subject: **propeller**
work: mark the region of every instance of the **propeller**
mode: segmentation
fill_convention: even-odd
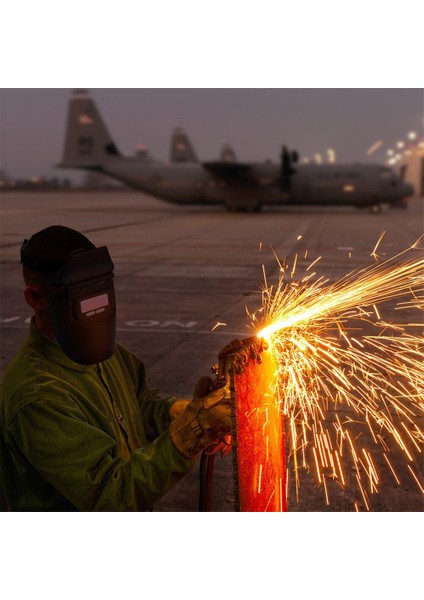
[[[406,179],[406,175],[408,167],[409,166],[405,164],[401,166],[399,170],[399,177],[402,182],[404,182]]]

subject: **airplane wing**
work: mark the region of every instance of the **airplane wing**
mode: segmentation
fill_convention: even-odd
[[[241,178],[249,173],[252,169],[252,165],[247,163],[232,162],[224,161],[211,161],[207,162],[203,162],[202,166],[206,169],[217,175],[224,177],[233,178]]]

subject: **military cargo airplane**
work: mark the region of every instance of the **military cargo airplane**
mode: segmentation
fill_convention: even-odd
[[[108,176],[163,200],[178,204],[220,204],[230,211],[259,211],[265,205],[350,205],[369,208],[372,212],[380,212],[382,203],[387,203],[394,207],[406,207],[408,197],[413,195],[414,189],[389,168],[376,164],[321,165],[315,164],[299,164],[299,155],[283,146],[280,163],[266,162],[239,162],[231,147],[224,146],[219,159],[214,161],[200,162],[184,130],[176,129],[171,139],[170,162],[147,161],[135,156],[124,156],[118,150],[93,100],[86,91],[77,90],[70,97],[63,160],[57,167],[99,171]]]

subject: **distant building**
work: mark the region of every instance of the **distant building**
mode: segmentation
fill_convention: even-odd
[[[70,180],[66,178],[62,179],[56,178],[58,177],[49,178],[42,176],[36,176],[29,179],[16,179],[12,177],[8,177],[4,171],[0,173],[0,189],[3,191],[11,191],[15,190],[20,191],[37,191],[60,190],[69,189],[71,188],[71,184]]]

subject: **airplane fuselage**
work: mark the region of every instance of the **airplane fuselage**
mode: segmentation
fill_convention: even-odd
[[[180,204],[202,203],[206,201],[205,190],[208,186],[208,176],[196,163],[178,164],[169,164],[153,163],[141,164],[135,160],[118,160],[102,165],[101,171],[110,177],[118,179],[130,186],[169,202]]]
[[[380,165],[368,164],[332,165],[299,165],[291,181],[290,189],[282,191],[279,185],[279,166],[274,163],[253,163],[248,171],[241,177],[225,177],[208,170],[200,163],[167,164],[157,163],[143,163],[137,160],[117,158],[102,165],[102,172],[131,186],[166,201],[178,204],[225,204],[227,208],[248,207],[254,208],[258,205],[297,204],[302,205],[344,205],[371,206],[383,203],[396,203],[411,195],[411,187],[400,180],[393,171]]]

